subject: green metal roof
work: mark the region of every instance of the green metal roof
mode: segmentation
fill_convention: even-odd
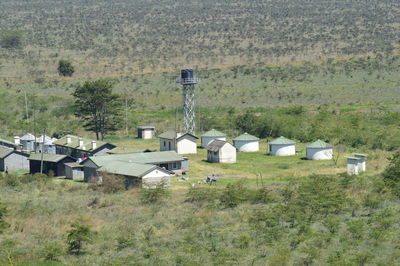
[[[137,153],[141,152],[150,151],[149,149],[143,149],[128,147],[117,147],[109,151],[106,152],[109,154],[122,154]]]
[[[330,144],[323,141],[319,139],[318,140],[308,145],[307,148],[331,148],[334,147]]]
[[[359,160],[359,158],[355,157],[345,157],[346,159],[355,160]]]
[[[250,134],[246,133],[243,134],[233,139],[235,141],[258,141],[259,139],[259,138]]]
[[[207,132],[200,136],[203,137],[226,137],[226,134],[214,129],[211,129],[211,130]]]
[[[172,131],[167,131],[159,135],[158,134],[158,138],[171,139],[175,139],[177,137],[177,133],[176,132],[171,130]]]
[[[357,157],[367,157],[368,155],[367,154],[355,153],[354,152],[354,156]]]
[[[0,139],[0,142],[7,144],[11,146],[17,147],[18,146],[14,143],[10,141],[4,139]]]
[[[72,135],[67,135],[54,142],[54,144],[61,146],[68,147],[81,150],[87,151],[91,151],[92,149],[92,141],[96,141],[97,146],[96,149],[100,148],[102,146],[107,144],[107,143],[103,141],[99,141],[85,138],[82,138],[83,142],[83,148],[79,147],[79,141],[80,137]],[[69,143],[67,143],[67,137],[69,137],[71,138],[71,142]]]
[[[0,158],[3,159],[12,153],[14,150],[3,147],[0,146]]]
[[[157,166],[149,164],[144,164],[131,162],[115,161],[108,161],[97,170],[102,171],[104,171],[113,174],[123,175],[128,176],[141,177],[145,175],[153,170],[158,168]]]
[[[56,163],[62,160],[67,157],[68,157],[67,155],[51,154],[43,154],[43,155],[43,161],[50,162],[54,162]],[[42,154],[32,154],[28,159],[28,160],[41,161],[42,155]]]
[[[282,136],[278,138],[273,140],[274,141],[269,142],[269,145],[287,145],[294,144],[297,142],[293,142],[295,141],[289,139]]]
[[[143,164],[159,164],[169,162],[183,161],[184,159],[174,151],[164,151],[160,152],[137,153],[125,154],[121,154],[109,155],[97,156],[89,157],[90,160],[100,167],[110,161],[116,161],[129,162]]]

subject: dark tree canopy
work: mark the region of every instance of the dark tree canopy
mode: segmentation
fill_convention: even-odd
[[[60,60],[59,63],[58,68],[58,72],[60,76],[68,76],[68,77],[72,76],[75,71],[74,67],[70,61],[66,60]]]
[[[86,81],[83,85],[78,87],[73,94],[75,98],[76,116],[80,118],[84,121],[84,126],[87,130],[95,132],[98,140],[103,140],[105,133],[116,131],[122,123],[121,108],[121,100],[119,95],[113,93],[113,83],[107,80],[97,80],[95,81]]]
[[[2,48],[13,49],[21,48],[22,46],[22,42],[23,36],[22,32],[18,31],[5,31],[1,33],[0,45]]]

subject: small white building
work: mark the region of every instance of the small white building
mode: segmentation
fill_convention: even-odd
[[[221,163],[235,163],[236,161],[236,149],[234,146],[227,142],[222,140],[213,140],[207,147],[207,158],[208,162]]]
[[[355,153],[354,156],[356,158],[358,158],[359,170],[359,172],[363,172],[366,171],[366,160],[367,154],[365,154]]]
[[[350,175],[358,175],[360,171],[359,166],[359,159],[356,157],[346,157],[347,161],[347,174]]]
[[[245,133],[233,139],[233,143],[236,148],[239,152],[255,152],[259,151],[259,138],[254,136],[247,133]]]
[[[46,135],[47,136],[43,136],[43,135],[36,139],[36,143],[35,144],[37,148],[37,151],[42,152],[48,154],[56,154],[56,147],[54,143],[58,140],[56,138],[52,138]]]
[[[83,179],[84,177],[83,165],[80,164],[76,162],[73,162],[69,163],[65,163],[65,173],[66,179],[73,179],[71,180],[78,179]]]
[[[268,143],[269,145],[269,154],[273,156],[291,156],[296,154],[295,142],[282,136]]]
[[[145,139],[151,139],[155,137],[155,127],[153,126],[140,126],[137,128],[138,134],[138,138]]]
[[[317,140],[306,147],[306,158],[309,160],[325,160],[332,159],[333,155],[333,147],[332,145],[321,140]]]
[[[179,154],[196,154],[197,152],[197,137],[191,134],[187,133],[184,134],[178,133],[174,131],[168,131],[163,133],[158,136],[160,140],[160,151],[175,151]]]
[[[226,141],[226,134],[214,129],[212,129],[202,135],[201,136],[201,146],[202,148],[206,148],[211,141],[216,140],[221,140]]]
[[[20,138],[20,142],[22,146],[22,150],[27,151],[34,151],[35,147],[35,143],[36,139],[35,136],[30,133],[27,133]]]

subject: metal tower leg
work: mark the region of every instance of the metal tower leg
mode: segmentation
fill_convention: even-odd
[[[194,97],[195,85],[193,84],[186,84],[184,85],[183,86],[183,101],[184,123],[184,127],[185,133],[195,134],[195,104]]]

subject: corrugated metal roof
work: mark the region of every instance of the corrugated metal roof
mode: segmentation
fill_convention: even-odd
[[[158,135],[158,138],[170,139],[174,139],[177,138],[177,134],[176,132],[171,130],[172,131],[168,131],[161,133],[163,134]]]
[[[295,141],[289,139],[282,136],[278,138],[273,140],[274,141],[269,142],[269,145],[287,145],[294,144],[297,142],[293,142]]]
[[[123,154],[108,155],[98,156],[93,156],[88,158],[96,164],[96,165],[101,166],[110,161],[117,161],[137,163],[146,164],[160,164],[164,163],[171,162],[183,161],[184,159],[174,151],[164,151],[160,152],[139,153]]]
[[[156,150],[142,149],[127,147],[117,147],[107,152],[109,154],[124,154],[133,153],[148,152],[152,152]]]
[[[308,145],[307,148],[331,148],[334,147],[330,144],[323,141],[319,139],[318,140]]]
[[[97,170],[102,171],[104,171],[113,174],[123,175],[126,176],[141,177],[145,175],[155,169],[157,169],[157,166],[149,164],[144,164],[131,162],[115,161],[108,161]]]
[[[221,149],[224,145],[228,143],[228,142],[221,140],[214,140],[210,143],[209,143],[207,147],[205,148],[210,151],[215,152]]]
[[[243,134],[233,139],[235,141],[258,141],[259,139],[259,138],[250,134],[246,133]]]
[[[35,136],[34,135],[30,133],[27,133],[21,137],[20,140],[30,141],[34,141],[35,140]]]
[[[0,158],[3,159],[13,152],[15,150],[7,148],[0,146]]]
[[[354,156],[357,157],[367,157],[368,155],[367,154],[355,153],[354,152]]]
[[[62,160],[67,157],[68,157],[67,155],[51,154],[43,154],[43,155],[43,161],[50,162],[54,162],[56,163]],[[28,160],[41,161],[42,155],[42,154],[32,154],[28,159]]]
[[[92,149],[92,141],[95,141],[95,140],[84,138],[82,138],[83,142],[83,146],[81,147],[79,147],[79,141],[80,137],[72,135],[68,135],[64,136],[55,142],[53,143],[60,146],[68,147],[81,150],[87,151],[91,151]],[[100,148],[102,146],[107,144],[107,142],[102,141],[98,141],[96,140],[96,149]],[[71,142],[67,144],[67,137],[69,137],[71,138]]]
[[[0,142],[3,143],[7,144],[11,146],[16,146],[14,147],[18,146],[14,143],[10,141],[4,139],[0,139]]]
[[[138,126],[138,129],[155,129],[155,127],[153,126]]]
[[[211,129],[211,130],[207,132],[200,136],[203,137],[226,137],[226,134],[214,129]]]
[[[355,160],[359,160],[359,158],[355,157],[345,157],[346,159]]]
[[[36,139],[36,142],[41,143],[43,143],[44,141],[45,145],[51,145],[56,141],[58,140],[54,138],[52,138],[50,137],[46,135],[46,136],[41,135],[40,137]]]

